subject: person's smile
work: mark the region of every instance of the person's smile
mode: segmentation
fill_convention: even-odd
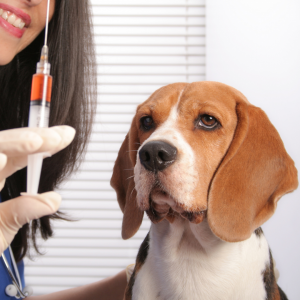
[[[15,55],[27,47],[39,34],[45,28],[47,5],[47,0],[0,0],[0,48],[1,50],[0,65],[7,65],[15,56]],[[49,21],[52,18],[55,6],[55,0],[50,0],[50,8]]]
[[[22,37],[26,29],[30,25],[31,21],[31,17],[20,9],[17,8],[6,4],[0,3],[0,26],[9,32],[9,33],[18,38]]]

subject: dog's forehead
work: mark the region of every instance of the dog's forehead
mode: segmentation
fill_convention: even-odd
[[[235,106],[237,102],[243,101],[249,103],[245,96],[237,90],[227,85],[218,82],[204,81],[202,82],[195,82],[187,85],[184,90],[182,96],[182,101],[189,99],[190,100],[195,100],[215,103],[219,105],[222,105],[230,107]]]
[[[180,111],[180,109],[197,110],[198,107],[209,106],[223,112],[232,113],[235,109],[236,103],[241,101],[249,104],[248,100],[246,99],[244,95],[235,89],[227,85],[217,82],[201,81],[203,82],[185,83],[177,83],[168,85],[161,88],[152,94],[149,99],[139,106],[139,111],[146,111],[148,110],[152,112],[159,111],[161,115],[164,114],[168,115],[172,107],[177,106]]]
[[[139,106],[139,109],[148,108],[152,111],[156,110],[154,109],[159,109],[161,112],[165,111],[169,111],[171,107],[177,104],[180,96],[188,84],[186,83],[174,83],[176,84],[171,84],[163,87],[157,90],[150,96],[148,100],[147,100]]]

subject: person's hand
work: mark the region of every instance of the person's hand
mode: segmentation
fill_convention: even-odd
[[[41,152],[46,153],[50,156],[61,150],[70,144],[75,135],[75,130],[68,126],[58,126],[49,128],[22,128],[0,131],[0,192],[4,186],[6,178],[27,165],[27,159],[28,155]],[[0,204],[0,256],[9,245],[20,228],[31,220],[55,213],[58,209],[61,201],[61,196],[54,192],[49,192],[36,195],[31,195],[24,193],[19,197]]]

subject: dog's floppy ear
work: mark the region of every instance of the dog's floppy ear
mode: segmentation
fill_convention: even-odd
[[[135,117],[132,122],[131,128],[124,141],[119,151],[117,159],[113,170],[113,174],[110,182],[112,187],[114,188],[117,194],[117,198],[121,209],[124,214],[122,228],[122,238],[127,239],[133,236],[137,231],[142,223],[143,213],[137,206],[135,185],[133,177],[134,175],[134,168],[136,159],[137,151],[139,144],[135,122]]]
[[[269,120],[265,113],[259,108],[242,101],[237,103],[236,110],[238,122],[234,136],[226,155],[217,170],[211,183],[208,200],[208,221],[211,228],[215,235],[228,242],[235,242],[244,240],[250,237],[253,231],[270,218],[276,209],[277,202],[283,195],[296,189],[298,185],[297,172],[293,161],[286,152],[282,141],[278,133]]]

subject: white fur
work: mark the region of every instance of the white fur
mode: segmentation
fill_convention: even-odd
[[[160,181],[164,187],[173,198],[176,199],[177,203],[184,204],[187,208],[193,206],[193,199],[191,196],[191,192],[196,188],[198,177],[194,166],[195,162],[195,155],[193,150],[179,130],[177,125],[178,115],[178,106],[183,90],[182,90],[178,98],[177,104],[172,107],[168,118],[164,123],[160,125],[158,129],[153,132],[147,140],[140,146],[139,151],[147,142],[154,141],[165,141],[177,148],[178,156],[176,163],[168,167],[167,175],[160,173],[158,176]],[[149,193],[154,183],[154,175],[149,173],[146,169],[142,167],[138,155],[134,171],[135,176],[134,177],[135,185],[137,192],[137,202],[142,209],[146,208],[148,204]]]
[[[172,224],[165,220],[157,224],[152,224],[150,232],[150,245],[145,263],[137,274],[133,290],[133,300],[234,300],[266,300],[266,293],[263,281],[263,271],[269,263],[269,250],[267,242],[262,234],[259,238],[254,234],[246,241],[235,243],[228,243],[221,240],[214,235],[209,228],[206,220],[197,225],[182,219],[177,219]]]

